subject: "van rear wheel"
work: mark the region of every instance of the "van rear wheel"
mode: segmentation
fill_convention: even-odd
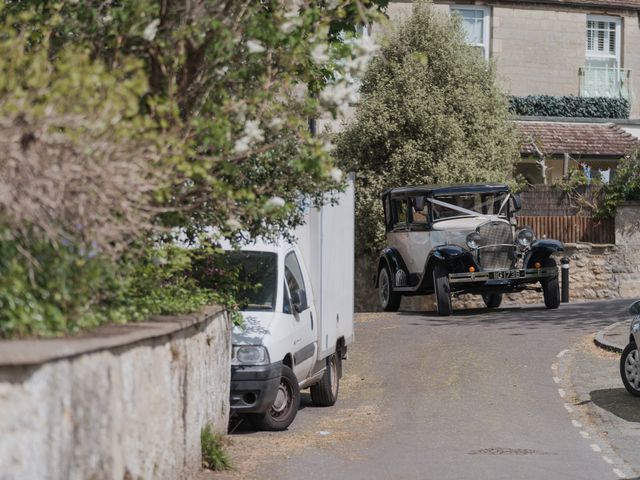
[[[333,406],[337,400],[339,391],[339,362],[340,362],[338,354],[334,354],[327,358],[327,365],[323,376],[320,382],[310,387],[310,393],[313,405],[322,407]]]
[[[287,366],[283,364],[280,383],[276,397],[273,404],[267,412],[256,414],[247,414],[251,422],[256,429],[270,431],[281,431],[286,429],[293,421],[296,417],[300,402],[300,393],[298,381],[293,371]]]

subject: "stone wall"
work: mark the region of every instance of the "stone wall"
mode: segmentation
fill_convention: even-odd
[[[618,208],[616,219],[616,245],[576,244],[565,244],[565,251],[556,256],[558,262],[564,255],[570,258],[570,301],[579,301],[600,300],[616,298],[640,298],[640,203],[627,203]],[[356,296],[355,303],[356,311],[379,311],[378,290],[373,288],[373,281],[377,264],[377,256],[361,256],[356,258]],[[433,295],[428,296],[408,297],[402,298],[401,309],[412,311],[435,311]],[[543,303],[542,292],[526,291],[521,293],[506,295],[502,305]],[[462,295],[454,299],[453,309],[484,307],[482,300],[479,296]]]
[[[211,307],[200,315],[159,318],[149,322],[100,328],[90,334],[65,339],[12,341],[0,341],[0,480],[65,479],[170,479],[191,478],[201,465],[200,433],[203,426],[210,422],[218,432],[226,432],[229,412],[230,348],[230,326],[225,312],[219,307]]]

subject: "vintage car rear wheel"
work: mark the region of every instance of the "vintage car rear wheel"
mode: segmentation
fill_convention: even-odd
[[[560,289],[558,275],[554,277],[549,277],[541,279],[541,284],[543,291],[544,301],[546,308],[551,309],[559,308],[560,302]],[[551,258],[547,258],[542,261],[542,268],[555,267],[556,265],[555,260]]]
[[[452,314],[452,308],[448,272],[445,266],[437,262],[433,269],[433,279],[437,310],[438,314],[444,316],[448,316]]]
[[[482,295],[483,300],[487,308],[498,308],[501,304],[503,296],[502,293],[487,293]]]
[[[379,296],[381,305],[384,311],[394,312],[398,310],[401,302],[401,294],[394,292],[390,273],[388,267],[385,265],[380,269],[378,282]]]

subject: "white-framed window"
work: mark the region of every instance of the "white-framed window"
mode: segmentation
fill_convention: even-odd
[[[586,34],[585,67],[580,69],[580,95],[592,97],[621,97],[628,98],[628,71],[621,69],[621,21],[620,17],[611,16],[587,15],[586,22]]]
[[[488,60],[490,56],[490,20],[491,16],[490,7],[470,5],[450,5],[450,12],[461,16],[463,27],[465,31],[467,43],[477,48],[485,59]]]
[[[588,15],[587,18],[586,41],[586,54],[587,66],[599,68],[620,68],[621,32],[621,17]]]

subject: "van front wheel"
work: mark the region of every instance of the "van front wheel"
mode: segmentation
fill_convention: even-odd
[[[293,421],[296,417],[300,402],[300,394],[298,381],[292,370],[287,366],[283,364],[280,383],[276,397],[273,404],[267,412],[258,414],[248,414],[251,422],[256,429],[270,431],[281,431],[286,429]]]

